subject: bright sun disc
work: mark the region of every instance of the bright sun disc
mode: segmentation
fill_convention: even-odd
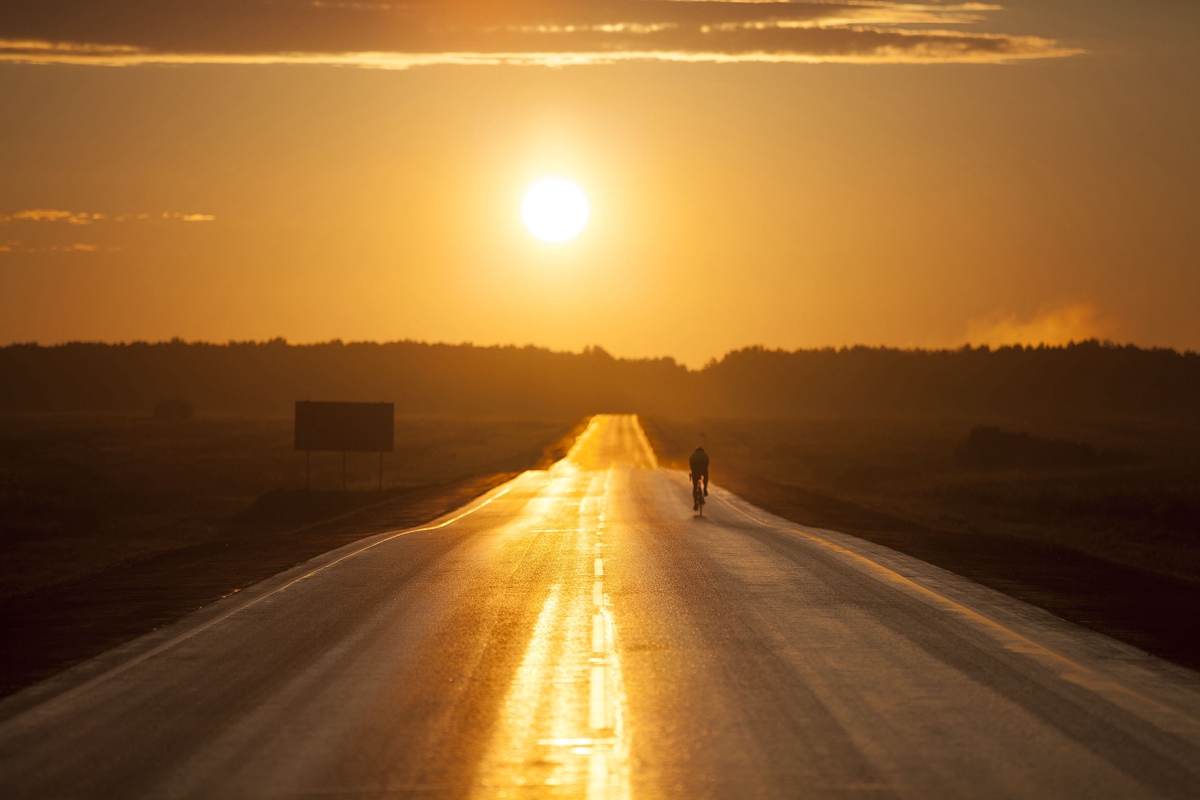
[[[535,182],[526,192],[521,209],[523,221],[530,232],[539,239],[550,242],[561,242],[576,237],[587,223],[590,208],[585,196],[578,186],[564,179],[549,178]]]

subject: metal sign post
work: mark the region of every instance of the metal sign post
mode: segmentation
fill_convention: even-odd
[[[394,405],[390,403],[366,403],[298,401],[295,405],[295,450],[306,452],[306,489],[311,487],[310,455],[312,451],[340,451],[343,455],[343,492],[347,491],[347,452],[379,452],[379,491],[383,489],[382,470],[382,453],[394,451]]]

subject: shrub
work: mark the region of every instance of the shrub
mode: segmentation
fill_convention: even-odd
[[[173,397],[162,400],[155,405],[153,415],[156,420],[167,421],[180,421],[192,418],[194,414],[194,408],[188,401],[177,397]]]
[[[1099,453],[1090,445],[1063,439],[1050,440],[1033,436],[1027,433],[1006,431],[996,427],[978,426],[971,430],[966,438],[956,450],[956,462],[962,467],[980,469],[1074,468],[1094,466],[1097,462]]]

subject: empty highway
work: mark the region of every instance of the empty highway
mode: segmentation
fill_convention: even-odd
[[[596,416],[568,457],[548,471],[529,472],[426,528],[370,537],[250,588],[0,703],[0,796],[7,798],[529,797],[634,798],[867,797],[871,798],[1200,797],[1200,679],[1195,675],[921,562],[844,535],[786,523],[714,487],[703,519],[693,514],[686,475],[660,468],[634,416]]]

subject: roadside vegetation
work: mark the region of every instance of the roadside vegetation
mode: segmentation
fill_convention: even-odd
[[[545,466],[565,453],[579,423],[469,418],[397,418],[394,451],[383,456],[383,491],[379,491],[378,455],[354,452],[347,455],[347,492],[342,492],[342,454],[311,454],[311,491],[305,491],[305,454],[293,451],[291,419],[164,415],[0,414],[0,549],[0,632],[9,644],[0,674],[0,694],[6,694],[317,555],[376,532],[418,525],[451,511],[525,469]]]

